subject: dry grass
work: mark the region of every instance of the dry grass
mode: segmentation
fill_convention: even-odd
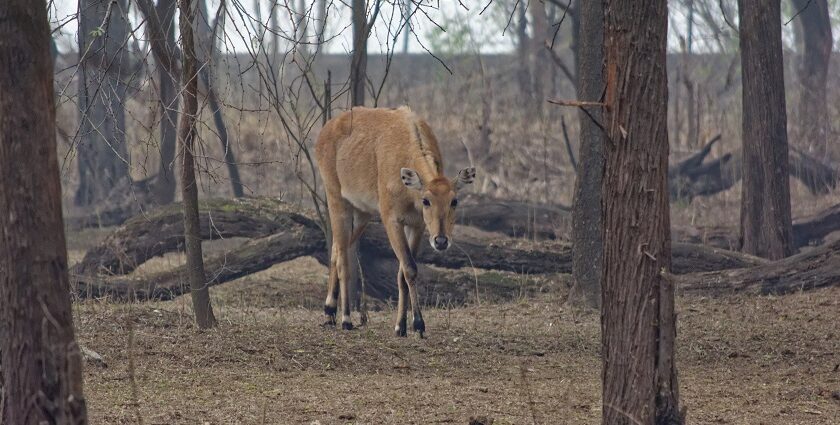
[[[360,423],[467,423],[469,416],[492,416],[497,424],[571,424],[598,423],[600,416],[599,316],[562,307],[565,284],[558,281],[550,292],[508,303],[426,310],[427,340],[393,338],[391,310],[372,312],[368,326],[349,332],[322,328],[320,307],[325,270],[313,260],[301,259],[211,290],[221,325],[215,331],[197,332],[192,324],[188,297],[170,302],[120,305],[103,302],[85,302],[75,305],[80,342],[105,356],[108,368],[86,367],[86,388],[93,424],[137,423],[128,360],[133,355],[140,417],[148,424],[209,423],[213,424]],[[836,325],[840,319],[840,288],[780,297],[680,298],[678,363],[683,400],[692,423],[767,424],[832,424],[840,422],[840,340]],[[134,344],[129,352],[129,325],[133,328]]]

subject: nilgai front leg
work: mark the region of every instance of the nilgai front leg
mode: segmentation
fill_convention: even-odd
[[[400,265],[400,273],[406,284],[410,298],[413,315],[413,330],[422,338],[425,331],[425,326],[421,312],[416,287],[417,273],[417,266],[406,236],[405,227],[395,219],[387,220],[385,225],[387,236]],[[402,317],[398,317],[397,328],[400,324],[400,320],[404,322],[405,315],[401,314]]]

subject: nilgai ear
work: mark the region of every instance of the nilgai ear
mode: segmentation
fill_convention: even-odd
[[[419,190],[423,190],[423,184],[418,173],[412,169],[406,168],[401,168],[400,172],[402,181],[405,186],[412,189]]]
[[[457,191],[465,186],[473,183],[475,179],[476,173],[475,167],[469,167],[463,169],[459,171],[458,175],[453,181],[453,185],[456,191]]]

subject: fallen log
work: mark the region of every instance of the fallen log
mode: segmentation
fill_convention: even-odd
[[[789,155],[789,171],[791,176],[801,181],[809,190],[813,195],[823,195],[828,193],[835,188],[840,177],[840,172],[828,164],[795,148],[791,148]]]
[[[797,248],[809,245],[817,245],[822,244],[825,237],[831,233],[836,231],[840,231],[840,204],[837,204],[824,210],[812,215],[795,219],[793,223],[793,231],[794,243]]]
[[[719,134],[708,142],[702,149],[669,168],[669,189],[672,200],[683,199],[689,201],[695,197],[712,195],[730,189],[741,179],[741,159],[740,152],[727,153],[718,158],[705,163],[706,157],[710,154],[712,146],[721,139]],[[801,151],[791,148],[789,155],[789,174],[803,183],[812,194],[819,195],[826,194],[835,189],[840,176],[840,172],[832,166]]]
[[[83,260],[70,269],[70,274],[87,275],[98,273],[123,275],[127,274],[149,259],[168,253],[182,250],[184,242],[183,229],[183,212],[181,204],[172,204],[131,219],[111,234],[99,245],[88,251]],[[266,236],[296,224],[315,226],[314,222],[298,214],[292,213],[287,204],[268,198],[246,198],[234,200],[207,200],[200,203],[201,240],[208,240],[235,237],[257,238]]]
[[[697,152],[669,168],[669,192],[672,200],[684,199],[689,201],[695,197],[711,195],[729,189],[741,178],[740,171],[740,161],[731,154],[727,154],[708,163],[704,162],[706,158],[711,152],[712,146],[722,139],[719,133],[709,141]]]
[[[289,211],[283,204],[272,200],[238,199],[205,201],[201,206],[202,226],[202,238],[207,239],[225,237],[257,237],[240,247],[207,261],[208,283],[215,285],[263,270],[277,263],[308,255],[315,256],[323,265],[328,262],[323,234],[314,221],[300,214]],[[80,297],[110,296],[116,299],[167,299],[183,293],[187,288],[181,280],[184,271],[180,268],[141,278],[108,276],[114,274],[123,276],[151,258],[181,249],[180,213],[177,207],[168,207],[131,220],[87,253],[83,262],[70,269]],[[439,253],[429,249],[421,249],[417,262],[450,269],[471,268],[511,272],[521,275],[568,273],[571,268],[571,247],[558,243],[536,243],[519,240],[487,240],[465,237],[457,241],[447,252]],[[382,225],[372,222],[360,241],[360,259],[368,293],[378,298],[392,297],[396,288],[397,264]],[[682,273],[752,266],[761,261],[750,256],[702,246],[675,243],[673,273]],[[427,272],[428,281],[446,282],[447,276]]]
[[[323,235],[320,230],[308,226],[298,225],[263,238],[252,240],[229,252],[212,258],[205,262],[205,269],[208,270],[207,283],[210,287],[267,269],[273,265],[325,250]],[[96,298],[107,297],[116,301],[167,300],[186,293],[190,290],[189,282],[185,279],[187,275],[186,264],[176,268],[145,277],[137,277],[90,275],[72,275],[75,292],[80,298]]]
[[[562,205],[552,205],[499,199],[475,194],[471,194],[464,197],[464,201],[458,209],[457,214],[457,223],[478,228],[482,230],[499,233],[512,237],[521,237],[540,240],[561,238],[564,225],[569,219],[570,207]]]
[[[564,222],[568,220],[568,214],[570,207],[562,205],[551,205],[511,200],[504,200],[477,194],[469,194],[464,196],[458,210],[457,223],[474,227],[487,231],[499,233],[512,237],[523,237],[537,239],[555,239],[560,237]],[[65,227],[69,230],[79,230],[92,227],[109,227],[122,225],[142,212],[140,201],[135,202],[124,202],[117,206],[106,208],[86,216],[65,216]],[[161,207],[165,210],[177,208],[179,204]],[[264,198],[248,198],[255,202],[263,202]]]
[[[818,247],[812,250],[774,262],[770,262],[747,268],[699,273],[694,273],[675,277],[679,291],[684,294],[710,296],[719,296],[739,293],[744,294],[779,295],[831,286],[840,285],[840,240],[830,244]]]
[[[817,246],[822,244],[827,235],[840,230],[840,203],[814,214],[798,218],[793,221],[793,243],[795,248],[799,249],[808,246]],[[673,241],[696,244],[701,244],[729,250],[739,250],[739,232],[737,228],[729,226],[711,226],[695,227],[687,226],[679,227],[675,226],[672,230]]]

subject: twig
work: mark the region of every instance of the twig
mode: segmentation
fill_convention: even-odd
[[[553,99],[546,99],[549,103],[561,106],[568,106],[584,108],[587,107],[605,107],[607,106],[604,102],[582,101],[575,100]]]
[[[804,7],[803,7],[799,10],[787,21],[783,24],[786,26],[802,13],[811,5],[812,1],[813,0],[808,0]]]

